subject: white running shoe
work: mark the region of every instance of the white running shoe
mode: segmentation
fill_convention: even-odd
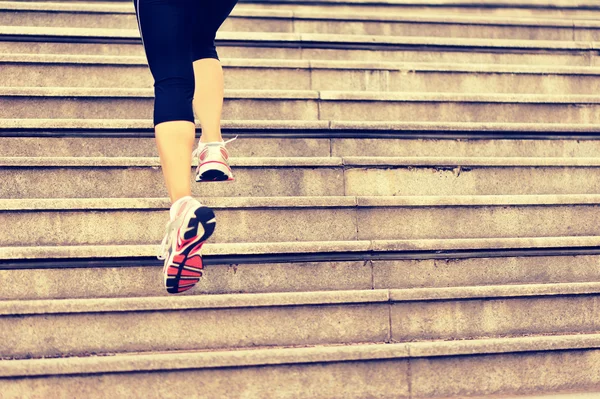
[[[206,143],[199,142],[197,149],[193,152],[192,156],[198,159],[198,166],[196,170],[196,182],[205,182],[228,181],[234,180],[232,172],[229,163],[229,155],[225,145],[238,138],[236,137],[230,140],[218,142]]]
[[[196,200],[190,197],[181,203],[174,219],[167,223],[166,232],[159,251],[158,259],[165,260],[163,272],[165,286],[168,292],[172,294],[181,293],[190,289],[197,283],[202,275],[203,264],[201,253],[201,249],[206,240],[213,234],[216,226],[216,219],[213,211]]]

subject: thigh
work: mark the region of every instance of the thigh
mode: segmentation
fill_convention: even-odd
[[[176,77],[193,78],[193,70],[191,52],[192,41],[190,35],[191,19],[189,3],[183,0],[133,0],[135,7],[140,31],[150,69],[156,81]]]

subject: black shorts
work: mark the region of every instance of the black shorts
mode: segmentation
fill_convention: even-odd
[[[229,15],[236,4],[238,0],[133,0],[141,36],[149,66],[155,82],[154,126],[163,122],[185,120],[194,122],[193,104],[192,104],[195,87],[193,64],[196,60],[209,58],[218,59],[215,43],[216,32]]]

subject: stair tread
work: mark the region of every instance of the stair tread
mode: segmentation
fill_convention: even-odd
[[[600,95],[565,95],[498,93],[457,93],[435,92],[380,92],[358,91],[300,90],[265,90],[238,89],[234,90],[225,90],[225,98],[260,99],[326,100],[356,101],[407,101],[424,102],[428,101],[437,102],[476,102],[565,104],[584,103],[595,104],[600,103]],[[82,87],[0,87],[0,96],[31,97],[106,97],[113,98],[130,97],[153,98],[154,94],[152,88],[104,88]]]
[[[521,104],[600,104],[600,95],[585,94],[563,95],[507,93],[462,93],[440,92],[392,92],[309,90],[265,90],[237,89],[235,90],[225,90],[225,99],[254,99],[293,100],[344,101],[354,102],[358,101],[371,102],[433,102],[498,103]],[[154,98],[153,88],[105,88],[83,87],[0,87],[0,96],[11,97],[51,98],[56,97],[129,98]]]
[[[249,255],[329,253],[368,252],[407,252],[467,250],[554,249],[568,248],[574,250],[600,246],[600,236],[573,236],[566,237],[492,238],[444,239],[388,240],[370,240],[319,242],[238,243],[207,243],[203,248],[204,256],[229,255]],[[94,258],[99,259],[149,257],[156,256],[157,245],[64,245],[60,246],[20,246],[0,247],[0,259],[6,260],[41,259],[61,259]]]
[[[589,20],[541,18],[537,19],[524,17],[504,17],[477,15],[448,15],[432,13],[422,14],[402,14],[375,12],[356,14],[340,12],[305,10],[266,9],[254,8],[250,5],[241,5],[232,11],[231,17],[255,17],[278,18],[311,19],[326,19],[359,21],[420,22],[435,22],[471,24],[502,24],[516,26],[581,27],[600,27],[600,22]],[[59,2],[55,1],[51,3],[30,1],[26,2],[0,1],[0,10],[5,11],[15,10],[24,11],[51,11],[96,13],[133,14],[135,9],[132,5],[115,3],[109,4],[96,4],[69,2]]]
[[[600,334],[580,334],[576,335],[543,336],[481,339],[454,341],[415,342],[397,344],[379,343],[347,345],[329,345],[295,348],[270,347],[270,348],[158,353],[143,353],[108,356],[99,356],[45,359],[10,360],[0,361],[0,376],[8,377],[91,374],[110,372],[133,372],[172,369],[211,368],[272,365],[296,363],[322,363],[346,361],[375,360],[487,354],[517,353],[521,352],[596,349],[600,347]]]
[[[543,40],[501,39],[441,37],[397,36],[365,35],[305,33],[255,32],[219,32],[216,40],[228,40],[245,42],[256,41],[269,43],[278,42],[284,43],[289,42],[350,43],[388,46],[395,45],[428,46],[449,46],[455,48],[470,48],[474,47],[485,48],[515,49],[568,50],[596,50],[600,48],[600,42],[588,41],[557,41]],[[78,38],[131,39],[140,40],[139,30],[133,29],[74,28],[56,27],[0,26],[0,35],[13,35],[51,37],[55,36]]]
[[[414,166],[437,167],[441,166],[486,167],[592,167],[600,166],[600,157],[450,157],[433,157],[421,156],[399,157],[358,156],[328,157],[234,157],[230,157],[230,165],[239,168],[287,167],[310,168],[333,167],[391,167]],[[97,168],[116,167],[160,167],[159,157],[95,157],[79,156],[59,157],[17,156],[15,157],[0,157],[0,167],[93,167]],[[195,158],[191,166],[196,166],[198,162]]]
[[[595,75],[600,74],[600,67],[596,66],[529,65],[525,64],[478,64],[426,62],[361,61],[349,60],[318,60],[278,59],[236,58],[225,58],[220,61],[224,67],[295,69],[371,69],[397,71],[423,71],[489,73],[528,74]],[[5,53],[0,55],[0,62],[11,63],[51,63],[86,65],[135,65],[147,67],[146,58],[141,56],[83,55],[61,54],[35,54]]]
[[[600,194],[533,194],[529,195],[466,195],[432,196],[311,196],[297,197],[293,196],[283,197],[208,197],[203,200],[205,205],[218,209],[249,208],[335,208],[374,207],[419,207],[474,206],[565,205],[596,205],[600,203]],[[66,210],[112,210],[141,209],[168,210],[170,206],[169,200],[165,198],[45,198],[41,199],[0,199],[0,210],[5,211],[12,211],[35,210],[43,211]]]
[[[225,120],[222,124],[223,129],[250,129],[254,130],[277,129],[301,130],[306,129],[321,129],[334,130],[338,129],[359,130],[431,131],[472,132],[513,132],[517,131],[526,132],[586,133],[600,133],[600,124],[516,123],[462,122],[404,122],[382,121],[358,121],[326,120],[312,121],[290,120]],[[15,119],[0,118],[0,131],[4,129],[98,129],[142,129],[153,130],[152,120],[146,119]]]
[[[460,287],[438,288],[426,288],[323,291],[225,294],[160,297],[59,299],[11,300],[0,301],[0,316],[43,315],[89,313],[134,312],[205,309],[221,309],[267,307],[325,305],[392,303],[402,302],[468,300],[478,299],[489,300],[508,298],[531,298],[565,296],[583,296],[600,294],[600,283],[593,282],[583,283],[561,283]]]

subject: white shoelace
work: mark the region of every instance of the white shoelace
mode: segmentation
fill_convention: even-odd
[[[166,224],[166,232],[164,237],[161,243],[157,253],[157,258],[160,260],[164,260],[167,258],[170,246],[172,245],[172,233],[175,228],[175,223],[177,219],[170,221]]]
[[[220,145],[224,146],[229,143],[232,142],[238,138],[238,136],[235,136],[235,137],[226,141],[221,142],[205,143],[199,142],[197,148],[193,151],[192,155],[192,159],[194,159],[200,155],[205,146],[210,145]]]
[[[165,235],[158,249],[157,256],[158,260],[164,260],[167,258],[170,246],[172,245],[172,241],[173,231],[177,228],[177,224],[180,223],[180,217],[176,217],[168,222],[167,221]],[[192,198],[188,198],[180,204],[178,211],[183,207],[187,206],[187,202]]]

